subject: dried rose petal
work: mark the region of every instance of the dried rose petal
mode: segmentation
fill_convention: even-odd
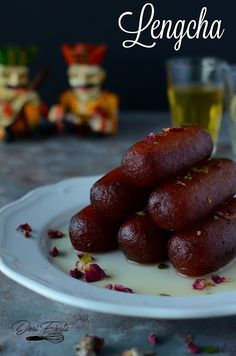
[[[204,278],[196,279],[192,285],[193,289],[198,290],[202,290],[208,287],[216,286],[217,285],[223,283],[228,282],[231,280],[227,277],[221,277],[217,275],[213,275],[208,278]]]
[[[211,280],[203,278],[199,278],[201,279],[196,279],[193,284],[192,286],[194,290],[203,290],[207,287],[216,285],[211,281]]]
[[[151,332],[148,336],[148,342],[152,345],[156,345],[159,341],[158,337],[157,336],[154,332]]]
[[[27,238],[32,236],[31,231],[32,233],[32,227],[27,223],[23,224],[22,224],[18,226],[16,230],[19,231]]]
[[[55,245],[50,251],[50,256],[55,257],[59,255],[59,251]]]
[[[151,133],[145,137],[145,141],[148,142],[152,142],[156,141],[157,138],[155,134],[153,133]]]
[[[21,230],[32,232],[32,228],[31,225],[30,225],[27,223],[23,224],[22,224],[18,226],[17,231],[23,231]]]
[[[201,352],[200,348],[196,345],[193,342],[192,336],[190,335],[188,335],[185,340],[187,343],[187,352],[193,354],[197,354]]]
[[[23,235],[27,238],[31,237],[32,235],[29,231],[23,230],[21,231]]]
[[[70,272],[70,276],[76,279],[81,279],[83,277],[83,273],[76,268],[72,270],[70,270],[69,274]]]
[[[105,287],[104,288],[111,290],[113,289],[113,285],[111,284],[107,284],[103,286]]]
[[[217,275],[212,275],[211,277],[212,281],[216,284],[219,284],[229,282],[229,278],[225,277],[221,277]]]
[[[206,286],[205,279],[196,279],[193,284],[192,286],[194,290],[202,290],[206,288]]]
[[[122,286],[124,285],[118,284],[114,284],[114,290],[121,292],[129,293],[133,293],[133,290],[130,288]]]
[[[63,233],[57,230],[48,229],[47,232],[49,238],[54,239],[58,239],[63,237],[64,235]]]
[[[133,290],[120,284],[116,284],[112,285],[113,284],[108,284],[104,286],[104,288],[117,291],[122,292],[129,293],[133,293]]]
[[[187,352],[193,354],[199,354],[200,352],[200,348],[198,346],[191,342],[191,343],[188,344],[187,348]]]
[[[83,267],[84,276],[86,281],[89,282],[94,282],[102,280],[108,277],[104,271],[101,267],[94,263],[88,263],[90,264],[85,264]]]

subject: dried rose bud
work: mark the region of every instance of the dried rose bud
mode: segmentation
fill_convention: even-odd
[[[100,353],[103,347],[104,343],[104,339],[96,336],[93,336],[85,335],[81,340],[79,344],[76,345],[76,355],[79,356],[95,356],[99,353]]]
[[[59,255],[59,251],[55,245],[50,251],[50,256],[55,257]]]
[[[203,279],[196,279],[193,284],[192,286],[194,290],[202,290],[206,288],[206,283],[205,279],[201,278]]]
[[[217,275],[213,275],[208,278],[206,278],[196,279],[192,286],[194,290],[202,290],[208,287],[216,286],[217,285],[223,283],[229,282],[231,280],[227,277],[221,277]]]
[[[199,354],[200,352],[200,348],[198,346],[191,342],[191,343],[188,344],[187,348],[187,352],[193,354]]]
[[[124,286],[120,284],[114,284],[114,290],[121,292],[129,293],[133,293],[133,290],[130,288]]]
[[[199,351],[201,351],[199,347],[193,343],[193,340],[191,335],[188,335],[185,339],[185,340],[187,343],[187,352],[193,354],[197,354],[201,352]]]
[[[31,231],[32,233],[32,229],[31,225],[30,225],[27,223],[23,224],[22,224],[18,226],[16,230],[21,232],[26,238],[28,238],[32,236]]]
[[[58,239],[63,237],[64,235],[63,233],[57,230],[48,229],[47,232],[49,238],[54,239]]]
[[[221,277],[217,275],[212,275],[211,278],[214,283],[217,284],[225,283],[230,281],[230,279],[226,277]]]
[[[85,280],[88,282],[94,282],[102,280],[108,277],[104,271],[101,267],[94,263],[88,263],[90,264],[85,264],[83,267],[84,277],[85,275]]]
[[[153,133],[151,133],[145,137],[145,141],[148,142],[152,142],[156,141],[157,138],[155,134]]]
[[[159,341],[158,337],[157,336],[154,332],[151,332],[148,336],[148,342],[152,345],[156,345]]]
[[[216,286],[215,285],[212,280],[203,278],[199,278],[201,279],[196,279],[193,284],[192,286],[194,290],[203,290],[208,287],[212,286]]]
[[[75,278],[76,279],[81,279],[83,277],[83,273],[76,268],[72,270],[70,270],[69,274],[70,272],[71,277]]]
[[[94,261],[94,258],[87,253],[82,253],[76,256],[80,257],[79,258],[79,259],[76,263],[76,265],[77,269],[83,272],[84,270],[85,265],[88,264],[89,264]]]

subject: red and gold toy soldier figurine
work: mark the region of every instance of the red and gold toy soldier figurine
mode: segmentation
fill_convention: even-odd
[[[35,90],[38,83],[38,78],[29,85],[29,65],[36,54],[37,50],[35,47],[23,48],[14,46],[8,47],[0,48],[0,140],[8,140],[20,137],[21,136],[30,136],[39,126],[42,114],[46,115],[45,108],[42,104],[38,94]]]
[[[119,101],[118,96],[110,92],[102,90],[102,85],[105,79],[106,75],[105,71],[101,66],[105,56],[106,50],[106,45],[100,45],[82,44],[78,43],[73,45],[66,44],[62,46],[62,52],[68,66],[68,78],[71,88],[62,94],[59,100],[59,104],[52,107],[49,114],[49,120],[56,122],[60,128],[64,125],[73,129],[75,132],[83,134],[93,132],[103,134],[114,134],[117,132],[118,110]]]

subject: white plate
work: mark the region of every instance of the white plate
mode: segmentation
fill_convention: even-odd
[[[82,207],[88,204],[90,187],[99,177],[94,176],[66,180],[57,184],[47,186],[34,190],[21,199],[0,210],[0,270],[9,277],[28,288],[48,298],[71,305],[100,312],[149,318],[168,318],[172,319],[209,317],[231,315],[236,314],[236,283],[233,279],[236,268],[234,264],[223,272],[232,278],[232,282],[204,291],[205,295],[201,295],[196,291],[191,290],[192,279],[179,276],[170,268],[166,270],[158,270],[156,266],[142,266],[128,262],[119,251],[103,255],[95,255],[99,265],[112,275],[110,280],[100,282],[95,285],[74,279],[68,275],[67,271],[75,265],[76,256],[67,237],[57,240],[49,240],[46,233],[48,228],[54,228],[65,229],[70,217]],[[137,293],[133,294],[122,293],[100,288],[107,283],[121,283],[134,289]],[[23,237],[16,229],[20,224],[28,222],[33,228],[33,236],[28,239]],[[57,245],[61,253],[61,257],[49,258],[48,253],[51,243]],[[159,296],[158,293],[169,293],[176,296],[167,297]]]

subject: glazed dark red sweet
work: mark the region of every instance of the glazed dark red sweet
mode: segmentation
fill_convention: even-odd
[[[154,134],[150,135],[144,140],[132,146],[124,155],[122,161],[122,166],[128,177],[132,180],[135,185],[142,187],[155,188],[161,183],[174,178],[186,171],[189,167],[209,158],[213,149],[213,143],[210,135],[206,130],[198,126],[184,126],[186,127],[166,129],[162,133],[155,135]]]
[[[154,224],[147,215],[142,216],[136,215],[127,220],[124,224],[120,227],[118,235],[118,240],[120,248],[129,260],[141,263],[155,263],[160,262],[166,259],[167,253],[168,233],[160,230]]]
[[[119,227],[115,222],[95,212],[91,206],[87,206],[79,212],[72,217],[70,222],[69,229],[69,234],[71,242],[75,250],[85,252],[103,252],[115,249],[117,246],[117,235]]]
[[[230,200],[234,196],[236,189],[236,163],[228,159],[220,158],[208,161],[203,164],[193,167],[190,171],[176,180],[162,185],[151,194],[148,204],[148,211],[151,218],[160,228],[167,230],[181,230],[189,227],[212,212],[225,202]]]
[[[147,203],[148,198],[150,191],[149,191],[135,187],[129,179],[124,173],[122,168],[118,167],[107,174],[96,182],[91,189],[90,194],[91,205],[93,206],[94,210],[101,214],[106,216],[115,220],[122,220],[126,218],[131,214],[135,212],[144,208]]]
[[[206,219],[196,227],[182,232],[178,232],[173,235],[169,241],[168,252],[170,260],[176,270],[182,274],[190,276],[200,276],[214,272],[228,263],[236,256],[236,199],[234,199],[227,204],[214,214]]]

